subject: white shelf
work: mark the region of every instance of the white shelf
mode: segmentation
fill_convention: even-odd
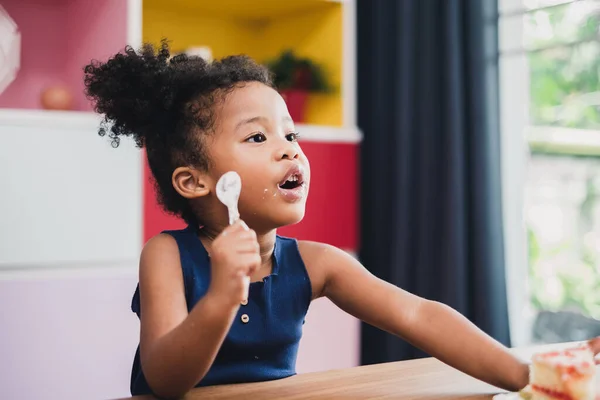
[[[0,109],[0,126],[38,127],[58,129],[62,128],[69,129],[97,129],[102,117],[97,114],[89,112],[66,111],[27,110],[19,109]],[[358,128],[354,127],[340,127],[319,125],[303,124],[295,124],[301,136],[300,141],[305,142],[340,143],[356,144],[362,142],[362,134]]]
[[[357,144],[362,141],[362,132],[356,127],[341,127],[317,125],[301,124],[296,124],[296,127],[300,134],[300,142],[313,142]]]
[[[93,126],[97,128],[101,120],[101,116],[92,112],[74,111],[55,111],[39,110],[17,109],[0,109],[0,126],[39,127],[64,128],[71,129],[88,128]]]

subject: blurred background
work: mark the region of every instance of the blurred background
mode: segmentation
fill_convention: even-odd
[[[139,333],[139,321],[129,308],[136,284],[138,256],[145,241],[164,229],[183,227],[182,222],[163,213],[156,203],[144,153],[127,140],[114,150],[109,139],[98,137],[99,120],[83,94],[82,67],[93,59],[104,60],[125,46],[170,39],[173,50],[211,59],[244,52],[275,71],[277,84],[302,135],[302,146],[311,162],[313,179],[305,220],[281,230],[280,234],[329,243],[356,255],[371,272],[411,292],[451,305],[501,342],[511,346],[579,340],[600,334],[600,2],[596,0],[191,0],[0,0],[0,399],[127,397],[131,367]],[[300,373],[420,357],[425,354],[337,309],[328,299],[319,299],[309,309],[297,365]]]

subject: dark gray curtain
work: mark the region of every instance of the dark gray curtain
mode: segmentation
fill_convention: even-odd
[[[503,250],[498,102],[497,0],[357,0],[358,46],[358,121],[364,133],[361,166],[361,260],[374,274],[412,293],[448,304],[502,343],[509,345],[509,334]],[[414,358],[425,355],[399,339],[365,324],[362,330],[362,362],[366,364]],[[453,332],[439,332],[451,341]]]

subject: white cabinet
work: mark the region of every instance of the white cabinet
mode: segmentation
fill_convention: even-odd
[[[108,139],[98,136],[99,118],[91,113],[79,113],[15,110],[0,110],[0,269],[25,266],[40,267],[75,263],[82,265],[137,260],[142,243],[142,152],[131,143],[124,141],[118,149],[112,148]]]

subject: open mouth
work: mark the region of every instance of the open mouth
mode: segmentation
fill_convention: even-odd
[[[286,189],[286,190],[290,189],[294,189],[301,186],[303,183],[302,179],[301,181],[301,176],[295,175],[293,175],[288,178],[282,183],[278,184],[281,189]]]
[[[303,173],[300,167],[294,165],[287,173],[285,177],[277,186],[281,189],[288,190],[292,190],[301,187],[304,183]]]

